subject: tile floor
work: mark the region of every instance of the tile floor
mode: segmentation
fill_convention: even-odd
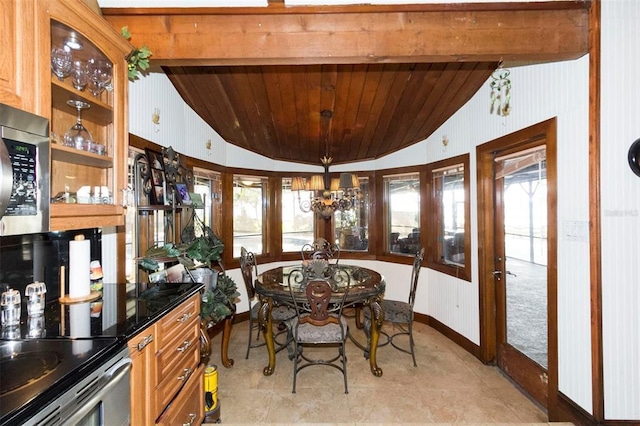
[[[262,372],[267,360],[266,347],[252,349],[248,361],[245,357],[248,324],[234,324],[228,354],[236,363],[229,369],[222,367],[219,354],[221,335],[212,338],[212,353],[209,364],[218,365],[218,394],[221,412],[221,424],[289,424],[316,423],[353,425],[372,424],[426,423],[431,424],[513,424],[548,425],[546,413],[527,398],[494,367],[482,365],[476,358],[430,327],[416,322],[414,329],[418,367],[413,367],[411,356],[386,345],[378,350],[378,364],[384,371],[383,377],[374,377],[360,350],[350,341],[347,347],[349,393],[345,395],[341,373],[336,369],[320,366],[309,367],[298,374],[297,393],[292,393],[292,364],[283,350],[277,354],[275,373],[271,376],[264,376]],[[363,332],[352,325],[351,330],[360,341],[364,341]]]

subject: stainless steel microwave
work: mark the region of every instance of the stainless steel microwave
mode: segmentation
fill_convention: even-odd
[[[45,118],[0,103],[0,236],[16,235],[49,231],[50,172],[49,121]]]

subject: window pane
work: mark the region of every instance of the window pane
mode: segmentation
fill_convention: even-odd
[[[291,178],[283,178],[282,183],[282,252],[297,252],[306,243],[312,243],[314,239],[314,213],[311,211],[303,212],[300,207],[300,202],[309,199],[311,193],[305,190],[295,191],[291,190]]]
[[[244,246],[247,250],[257,254],[263,253],[263,224],[265,223],[264,216],[264,198],[266,193],[267,183],[267,179],[253,176],[245,176],[235,175],[233,189],[233,257],[240,257],[241,246]]]
[[[388,250],[392,253],[415,254],[419,248],[420,244],[420,182],[418,173],[409,174],[394,176],[388,176],[384,177],[385,190],[388,203],[388,210],[387,214],[388,218],[387,229],[389,233],[389,243]]]
[[[367,178],[360,178],[360,191],[352,209],[343,212],[339,211],[335,211],[335,237],[337,242],[342,250],[355,251],[368,251],[368,231],[369,209],[369,187]]]
[[[221,219],[216,217],[216,211],[214,208],[214,203],[219,204],[220,197],[221,177],[220,173],[202,169],[194,169],[194,186],[193,193],[197,195],[194,207],[194,211],[200,221],[196,221],[196,235],[202,235],[202,231],[200,222],[207,226],[220,238],[220,226],[216,226],[216,219]]]
[[[465,262],[465,200],[464,177],[464,165],[460,164],[440,171],[434,171],[433,176],[435,192],[440,196],[438,216],[438,240],[441,241],[440,253],[441,259],[444,263],[449,263],[464,266]]]

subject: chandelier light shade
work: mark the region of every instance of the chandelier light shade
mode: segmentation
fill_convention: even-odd
[[[317,175],[315,175],[311,177],[309,186],[308,190],[313,191],[321,191],[325,189],[324,180],[323,176]]]
[[[306,190],[305,183],[305,179],[302,177],[298,176],[292,178],[291,190],[294,191]]]

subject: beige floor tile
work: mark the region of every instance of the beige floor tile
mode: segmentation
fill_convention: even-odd
[[[297,394],[292,394],[293,365],[283,350],[276,355],[276,370],[272,376],[263,376],[263,369],[268,363],[266,348],[262,347],[251,350],[249,359],[245,359],[247,336],[246,324],[239,324],[233,327],[228,355],[234,359],[234,366],[228,369],[221,366],[219,351],[221,335],[213,338],[211,363],[219,366],[218,394],[221,406],[221,420],[223,424],[250,424],[283,425],[291,424],[362,425],[424,424],[437,425],[544,425],[548,424],[546,413],[530,400],[494,367],[484,365],[463,349],[428,326],[416,323],[414,331],[418,367],[414,367],[410,356],[387,346],[378,349],[377,360],[383,371],[382,378],[371,375],[369,360],[365,359],[361,350],[351,342],[346,345],[349,394],[344,394],[342,374],[337,370],[322,366],[312,366],[298,373]],[[355,338],[362,343],[366,342],[363,332],[352,325],[351,330]]]

